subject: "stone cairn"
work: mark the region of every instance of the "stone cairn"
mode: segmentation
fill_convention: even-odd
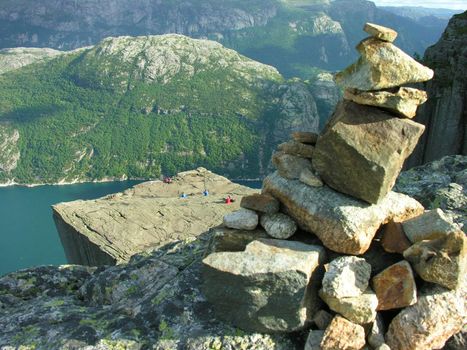
[[[203,261],[205,297],[213,304],[219,318],[245,330],[261,332],[291,332],[311,329],[304,349],[440,349],[450,337],[461,331],[467,320],[465,276],[467,260],[467,241],[464,233],[439,210],[425,211],[421,204],[408,196],[391,191],[405,159],[410,155],[425,127],[411,120],[418,106],[426,101],[426,92],[401,85],[430,80],[434,72],[414,60],[392,44],[398,34],[391,29],[368,23],[363,28],[371,36],[356,46],[361,56],[357,62],[336,75],[336,81],[345,88],[345,95],[322,133],[294,132],[291,141],[279,145],[272,159],[277,171],[264,180],[262,193],[241,198],[241,210],[224,216],[224,227],[215,229],[208,254]]]

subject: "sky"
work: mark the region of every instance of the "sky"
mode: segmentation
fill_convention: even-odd
[[[446,8],[462,10],[467,10],[467,0],[371,0],[376,4],[382,6],[419,6],[437,8]]]

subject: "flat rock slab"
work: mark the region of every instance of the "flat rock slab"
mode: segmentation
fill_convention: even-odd
[[[463,283],[463,279],[467,272],[467,239],[464,232],[458,231],[437,239],[418,242],[404,252],[404,258],[410,262],[417,273],[426,281],[438,284],[450,289],[456,289]]]
[[[390,192],[378,205],[371,205],[335,191],[326,186],[320,187],[310,187],[297,180],[288,180],[282,177],[277,172],[268,176],[263,183],[263,192],[270,194],[279,200],[287,214],[292,217],[303,230],[316,234],[326,247],[336,252],[356,255],[363,254],[369,247],[376,232],[381,225],[392,219],[403,220],[422,214],[424,210],[420,203],[406,195]]]
[[[402,261],[389,267],[377,275],[372,280],[372,286],[378,298],[378,306],[377,310],[387,310],[406,307],[415,304],[417,301],[417,290],[411,266],[407,261]]]
[[[108,265],[128,261],[131,256],[142,251],[149,250],[171,241],[198,236],[221,224],[224,215],[239,208],[239,200],[229,205],[224,204],[223,198],[229,195],[235,198],[255,193],[258,191],[231,182],[226,178],[215,174],[202,168],[177,174],[172,184],[166,184],[161,181],[145,182],[123,192],[92,200],[61,203],[53,206],[54,217],[61,240],[64,247],[68,262],[87,265]],[[206,185],[210,193],[209,197],[201,196]],[[189,196],[185,199],[178,198],[182,191]]]
[[[348,101],[344,101],[338,105],[337,109],[317,143],[313,159],[313,167],[319,174],[326,184],[341,192],[348,194],[371,203],[376,203],[384,198],[392,188],[402,168],[405,159],[411,154],[424,130],[424,126],[405,118],[401,119],[376,108],[361,105]]]
[[[439,286],[431,286],[428,288],[422,289],[418,301],[415,305],[406,308],[399,313],[392,321],[386,335],[386,342],[392,350],[441,349],[449,338],[460,331],[466,322],[467,318],[466,308],[467,296],[464,288],[456,291],[450,291]]]
[[[412,88],[402,87],[395,92],[387,91],[362,91],[354,89],[345,89],[344,98],[359,104],[374,106],[383,108],[408,118],[412,118],[416,115],[417,107],[427,101],[427,93],[424,91]]]
[[[262,194],[256,193],[251,195],[242,197],[240,205],[243,208],[252,210],[263,213],[272,214],[279,212],[280,203],[274,198],[270,196]]]
[[[432,79],[434,72],[429,68],[424,66],[392,44],[371,37],[364,40],[358,44],[357,49],[361,56],[358,61],[335,76],[335,80],[338,85],[347,88],[353,88],[366,91],[373,90],[378,90],[402,86],[410,83],[423,82]]]
[[[364,31],[369,34],[373,37],[387,42],[392,42],[396,39],[398,34],[395,30],[379,25],[371,23],[366,23],[364,27]]]
[[[219,318],[229,322],[242,329],[261,332],[290,332],[303,328],[307,322],[318,309],[320,304],[316,289],[321,277],[319,267],[325,258],[324,247],[308,245],[298,242],[269,239],[262,239],[250,243],[244,252],[227,252],[211,254],[203,260],[204,266],[204,294],[216,310]]]
[[[334,350],[338,349],[353,350],[360,350],[364,348],[365,344],[365,332],[362,326],[355,324],[340,316],[335,316],[331,323],[325,331],[323,339],[321,343],[321,350]]]

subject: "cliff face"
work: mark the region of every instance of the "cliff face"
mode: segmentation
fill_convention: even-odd
[[[421,106],[417,114],[416,120],[426,125],[426,130],[416,150],[408,162],[408,166],[412,166],[438,159],[446,155],[455,154],[467,154],[467,79],[467,11],[462,14],[456,15],[450,20],[449,24],[439,42],[427,50],[423,61],[435,71],[434,79],[426,84],[425,89],[428,93],[428,102]]]
[[[256,192],[250,188],[233,183],[221,176],[212,173],[203,168],[181,173],[174,177],[172,185],[159,181],[143,183],[123,192],[95,200],[62,203],[53,206],[54,219],[69,263],[88,265],[106,265],[127,262],[132,255],[154,248],[175,240],[184,240],[191,237],[196,237],[206,232],[211,228],[222,223],[222,219],[225,214],[239,208],[239,200],[230,205],[225,205],[223,199],[228,195],[236,198]],[[209,197],[201,195],[206,187],[210,191]],[[181,193],[187,193],[188,199],[179,198]]]

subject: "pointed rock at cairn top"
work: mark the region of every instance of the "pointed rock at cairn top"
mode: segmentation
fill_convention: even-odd
[[[394,41],[397,37],[398,33],[394,30],[383,26],[371,23],[366,23],[364,27],[364,31],[369,34],[373,37],[387,42],[394,42]]]
[[[336,74],[335,79],[337,84],[346,88],[353,88],[366,91],[373,90],[378,90],[396,87],[411,83],[422,82],[429,80],[433,77],[434,73],[431,69],[422,65],[391,43],[371,37],[360,42],[357,48],[361,56],[357,62],[348,67],[343,71]]]

